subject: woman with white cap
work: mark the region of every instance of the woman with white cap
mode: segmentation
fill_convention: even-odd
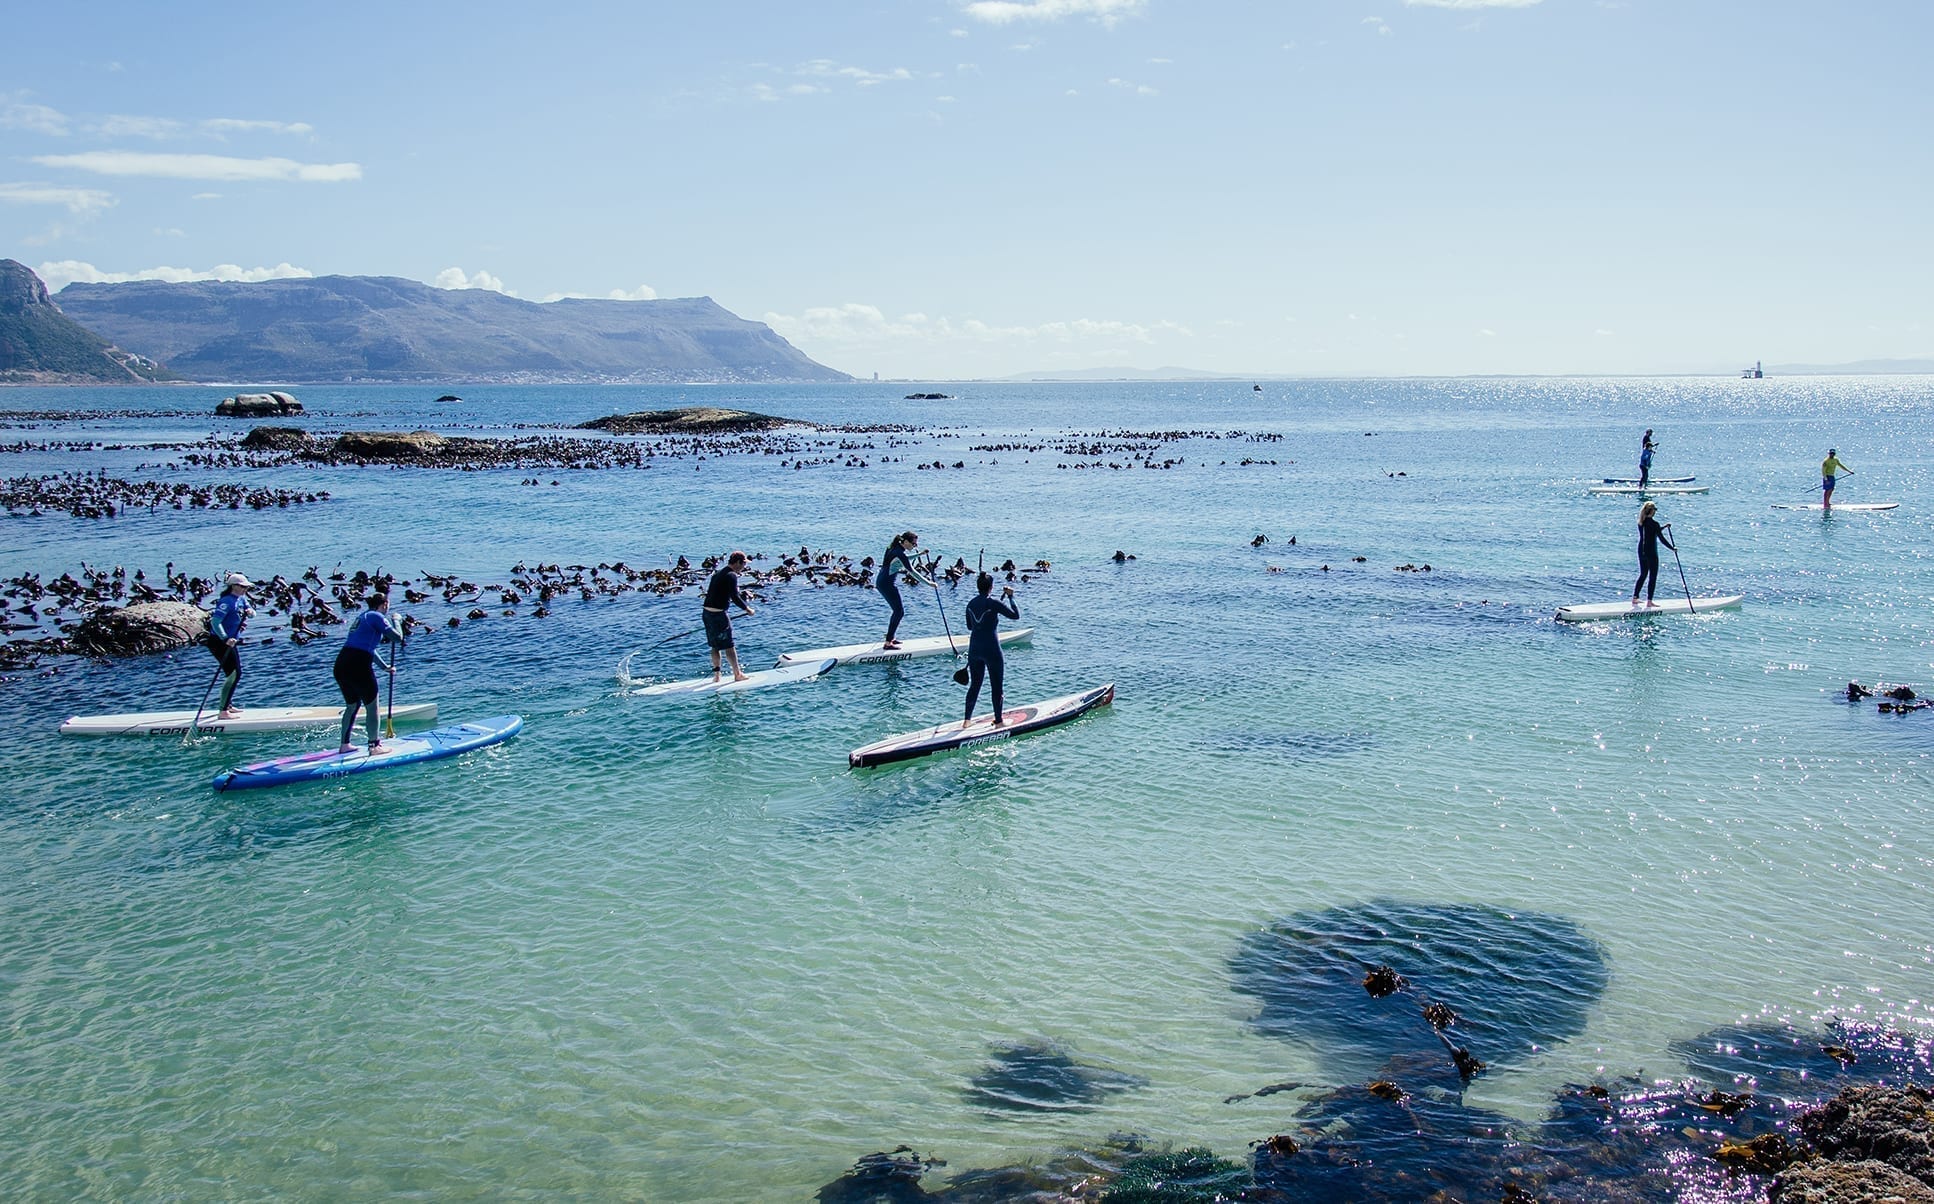
[[[225,580],[225,587],[209,616],[207,633],[203,641],[214,656],[225,679],[220,698],[219,718],[235,719],[241,712],[231,703],[241,675],[241,662],[239,652],[241,632],[253,611],[245,592],[253,585],[242,573],[229,573]]]

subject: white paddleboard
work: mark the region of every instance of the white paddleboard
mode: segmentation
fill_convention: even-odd
[[[1573,605],[1558,608],[1554,617],[1560,621],[1582,622],[1670,614],[1701,613],[1720,610],[1738,609],[1743,604],[1743,594],[1697,598],[1690,602],[1684,597],[1658,601],[1654,604],[1639,603],[1635,605],[1627,601]]]
[[[1648,478],[1647,485],[1680,484],[1691,483],[1697,478],[1693,476],[1675,477],[1662,477],[1654,476]],[[1608,485],[1639,485],[1639,479],[1634,477],[1630,478],[1602,478],[1602,483]]]
[[[1776,503],[1772,505],[1773,509],[1807,511],[1884,511],[1898,508],[1899,502],[1882,502],[1880,503],[1841,503],[1828,507],[1821,503],[1803,504],[1786,504]]]
[[[888,650],[880,643],[846,645],[786,653],[779,657],[775,667],[831,658],[838,664],[864,664],[889,663],[913,658],[947,654],[956,650],[964,656],[967,649],[967,636],[964,632],[950,639],[946,636],[928,637],[903,640],[898,648]],[[998,631],[998,641],[1003,646],[1028,639],[1032,633],[1032,627]]]
[[[1613,495],[1636,496],[1682,494],[1701,494],[1709,492],[1710,486],[1700,485],[1672,484],[1674,485],[1649,485],[1643,489],[1635,485],[1605,485],[1589,487],[1587,493],[1594,495]]]
[[[237,734],[306,729],[341,723],[342,707],[253,707],[244,709],[235,719],[219,719],[217,711],[204,711],[194,727],[199,734]],[[165,736],[186,734],[196,714],[192,709],[72,717],[60,724],[59,731],[67,735],[134,735]],[[419,724],[436,720],[436,703],[396,705],[393,712],[393,722]],[[390,717],[390,712],[379,706],[379,717]]]
[[[1001,725],[994,725],[992,715],[984,715],[966,723],[949,723],[886,738],[850,752],[849,764],[855,768],[887,764],[990,741],[1011,738],[1072,720],[1096,707],[1111,704],[1114,694],[1113,683],[1003,712]]]
[[[651,685],[627,692],[640,696],[692,696],[726,694],[811,680],[832,669],[838,662],[830,657],[818,660],[753,672],[740,681],[733,681],[728,669],[716,681],[709,674],[703,677]]]

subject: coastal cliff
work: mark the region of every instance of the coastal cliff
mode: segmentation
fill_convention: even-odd
[[[175,379],[170,372],[150,358],[124,352],[71,318],[51,299],[42,281],[33,271],[15,260],[0,260],[0,383],[127,383]]]
[[[276,380],[291,383],[359,381],[448,381],[631,383],[843,381],[851,377],[809,359],[764,324],[737,317],[706,297],[639,301],[568,299],[540,304],[484,290],[448,290],[401,278],[332,276],[247,283],[138,281],[112,284],[71,283],[58,294],[59,308],[91,330],[198,380]]]

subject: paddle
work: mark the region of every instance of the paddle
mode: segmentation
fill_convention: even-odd
[[[397,667],[405,644],[400,641],[392,653],[388,668],[388,693],[385,723],[385,737],[391,739],[395,737],[393,721],[394,699],[394,685]]]
[[[1682,587],[1685,591],[1688,603],[1688,614],[1696,613],[1692,597],[1675,544],[1669,545],[1674,552],[1675,562],[1682,580]],[[1671,529],[1671,523],[1666,523],[1663,528],[1668,531]]]
[[[960,655],[960,650],[951,634],[950,624],[947,618],[945,607],[938,589],[937,554],[929,552],[923,566],[927,572],[929,584],[932,586],[937,606],[941,616],[951,652],[957,661]],[[965,685],[969,679],[966,667],[959,667],[952,676],[958,684]]]
[[[223,665],[218,661],[215,671],[211,678],[197,707],[194,716],[185,733],[183,744],[188,744],[196,735],[200,717],[204,709],[207,698],[222,675]]]
[[[664,644],[702,632],[705,628],[701,627],[689,629],[664,638],[649,646],[648,649],[655,648]],[[756,611],[750,614],[743,612],[735,619],[735,623],[741,623],[752,617],[756,617]]]

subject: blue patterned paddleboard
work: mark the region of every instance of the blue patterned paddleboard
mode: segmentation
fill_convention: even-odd
[[[388,739],[374,755],[360,746],[348,753],[331,750],[290,756],[228,770],[216,776],[212,783],[217,790],[256,788],[327,779],[450,757],[507,740],[521,730],[522,717],[512,715],[440,727],[427,732]]]

